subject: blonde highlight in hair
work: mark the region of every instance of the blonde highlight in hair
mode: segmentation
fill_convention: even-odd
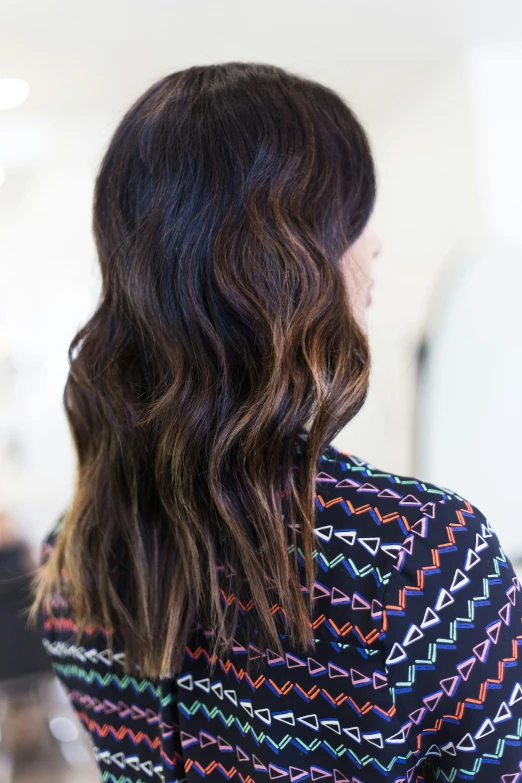
[[[352,314],[339,259],[363,231],[375,203],[375,173],[368,139],[349,106],[331,89],[272,65],[234,62],[191,68],[168,75],[150,87],[123,116],[103,158],[95,183],[93,228],[102,276],[102,289],[96,311],[71,341],[64,404],[77,456],[76,487],[53,550],[34,579],[33,621],[41,605],[52,613],[54,595],[68,596],[80,637],[87,628],[102,627],[111,638],[121,632],[127,672],[136,666],[148,677],[172,676],[181,669],[187,639],[196,626],[207,629],[215,658],[229,648],[240,616],[256,644],[282,652],[282,631],[294,647],[314,647],[310,616],[315,574],[315,480],[322,451],[361,408],[368,390],[370,357],[367,339]]]

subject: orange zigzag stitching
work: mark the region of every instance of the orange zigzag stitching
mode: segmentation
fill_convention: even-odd
[[[498,662],[499,672],[500,679],[497,680],[489,678],[481,684],[479,688],[480,694],[478,699],[474,699],[469,697],[462,701],[457,703],[454,715],[447,714],[437,719],[432,727],[425,727],[417,737],[417,749],[415,753],[420,752],[421,748],[422,739],[426,734],[430,734],[434,732],[439,732],[445,718],[461,721],[467,704],[483,704],[486,697],[487,683],[498,684],[503,681],[503,677],[504,663],[518,661],[518,648],[517,639],[522,640],[522,636],[517,636],[512,641],[513,657],[509,658],[505,658]]]
[[[246,679],[255,690],[258,690],[267,680],[277,692],[286,695],[293,689],[297,690],[310,701],[314,700],[321,692],[334,704],[339,704],[343,702],[348,698],[356,710],[364,714],[371,709],[375,708],[382,712],[382,708],[371,702],[367,702],[361,709],[354,700],[343,692],[333,697],[326,689],[313,686],[309,691],[305,691],[299,684],[288,681],[280,688],[272,680],[261,675],[254,681],[244,669],[237,669],[233,663],[229,661],[225,662],[219,659],[222,668],[226,674],[229,674],[231,669],[240,681]],[[198,660],[202,655],[208,662],[211,658],[203,647],[198,647],[194,652],[187,648],[193,660]],[[392,706],[385,714],[391,716],[395,715],[396,708]]]
[[[408,585],[400,589],[399,594],[399,606],[388,604],[383,610],[382,631],[386,631],[388,627],[387,623],[386,610],[399,611],[403,611],[407,605],[407,601],[405,595],[407,590],[410,592],[423,590],[425,581],[425,574],[433,570],[438,570],[440,567],[440,550],[446,547],[454,546],[455,542],[455,537],[450,526],[446,526],[446,530],[448,537],[448,541],[435,549],[431,549],[432,565],[423,567],[417,570],[416,575],[416,585]]]
[[[382,517],[378,508],[371,505],[372,504],[367,503],[361,506],[355,507],[351,501],[341,496],[325,501],[321,495],[316,495],[316,498],[322,506],[325,509],[343,502],[347,505],[351,513],[357,515],[372,510],[376,513],[379,518],[379,520],[386,524],[398,518],[401,514],[394,512]]]
[[[78,716],[82,722],[86,725],[90,732],[95,733],[99,736],[104,738],[110,735],[114,736],[118,741],[122,741],[128,735],[137,745],[143,741],[152,749],[155,750],[162,746],[161,739],[157,737],[152,741],[148,735],[142,731],[136,733],[126,726],[122,726],[117,730],[108,724],[100,724],[90,717],[83,711],[79,711]]]
[[[162,745],[160,753],[160,758],[166,760],[167,764],[171,767],[175,768],[179,764],[184,767],[184,760],[182,756],[176,751],[173,758],[169,758]]]
[[[193,765],[200,771],[207,776],[217,769],[224,773],[228,779],[232,779],[237,773],[245,782],[250,781],[254,783],[249,775],[246,779],[240,774],[235,766],[232,766],[229,771],[220,762],[212,761],[207,767],[203,767],[199,762],[189,758],[186,759],[184,768],[187,773]]]

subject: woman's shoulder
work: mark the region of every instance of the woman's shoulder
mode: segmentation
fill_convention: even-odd
[[[441,501],[452,499],[463,502],[465,498],[453,489],[428,481],[418,476],[397,473],[371,463],[363,458],[330,443],[323,451],[320,461],[321,472],[318,476],[318,483],[352,488],[360,494],[373,494],[377,497],[395,499],[403,506],[411,506],[422,505],[422,500]],[[330,472],[330,476],[324,474]]]
[[[316,499],[319,510],[318,525],[324,525],[327,519],[330,524],[336,523],[353,529],[355,536],[370,537],[370,549],[384,548],[391,554],[395,546],[395,553],[402,547],[412,549],[411,541],[420,540],[432,545],[452,547],[465,542],[468,546],[471,540],[477,548],[496,534],[485,514],[469,499],[460,494],[456,489],[445,487],[417,476],[400,474],[381,468],[354,454],[330,444],[321,457],[316,483]]]
[[[317,475],[317,487],[325,491],[331,488],[334,492],[351,491],[352,495],[369,501],[370,496],[377,505],[390,502],[403,512],[412,509],[426,513],[432,513],[437,506],[442,507],[454,504],[459,505],[468,504],[476,508],[470,501],[456,490],[427,480],[418,476],[394,472],[373,464],[361,457],[337,447],[332,442],[323,451],[319,464],[319,471]]]

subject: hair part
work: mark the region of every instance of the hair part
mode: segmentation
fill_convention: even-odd
[[[332,89],[269,64],[232,62],[187,68],[158,80],[129,108],[116,129],[99,167],[94,190],[93,228],[103,285],[95,313],[72,339],[63,401],[77,456],[76,487],[51,554],[35,576],[31,618],[43,603],[52,614],[53,594],[68,596],[80,637],[90,627],[102,627],[109,636],[122,632],[126,671],[136,666],[149,677],[171,676],[181,669],[185,646],[194,628],[205,628],[214,658],[227,652],[240,618],[255,646],[282,651],[281,632],[295,648],[314,649],[310,618],[315,577],[315,481],[320,458],[326,446],[360,409],[367,394],[370,369],[369,342],[353,316],[339,259],[364,230],[375,203],[375,173],[368,138],[349,106]]]

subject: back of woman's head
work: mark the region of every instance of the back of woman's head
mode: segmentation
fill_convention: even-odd
[[[225,651],[241,616],[253,644],[281,650],[281,632],[296,646],[314,644],[309,616],[314,579],[314,503],[316,470],[323,449],[362,407],[367,391],[370,363],[367,339],[353,315],[339,259],[364,230],[375,203],[375,175],[368,139],[353,113],[335,91],[271,65],[232,62],[196,67],[168,75],[149,88],[124,115],[103,158],[95,184],[93,225],[102,277],[102,290],[96,312],[72,340],[64,402],[77,454],[77,486],[52,555],[37,577],[33,610],[57,588],[70,597],[80,634],[90,625],[123,633],[128,671],[133,664],[152,677],[178,672],[190,631],[201,623],[217,654]]]

